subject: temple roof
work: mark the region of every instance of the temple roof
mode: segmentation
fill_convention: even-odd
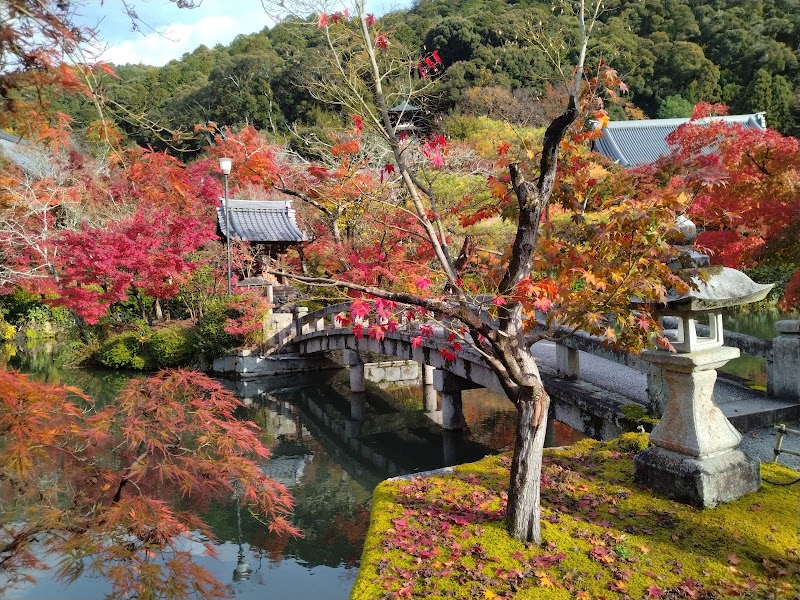
[[[603,129],[604,136],[595,142],[594,149],[626,167],[652,163],[662,157],[671,154],[666,138],[681,125],[691,120],[678,118],[628,121],[611,121]],[[732,124],[738,124],[747,129],[765,129],[764,113],[713,117],[714,120],[719,120]]]
[[[273,242],[296,243],[305,241],[309,238],[298,227],[296,221],[296,212],[291,206],[291,200],[273,201],[230,199],[230,223],[232,235],[232,239],[237,239],[255,242]],[[218,222],[222,235],[227,237],[225,222],[224,199],[223,204],[217,208]]]

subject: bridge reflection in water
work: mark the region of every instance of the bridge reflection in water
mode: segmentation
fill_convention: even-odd
[[[441,410],[424,410],[422,387],[418,384],[384,389],[368,383],[366,392],[350,392],[347,371],[318,373],[311,377],[249,379],[229,383],[258,418],[253,419],[268,430],[276,432],[279,445],[300,440],[309,434],[342,459],[342,466],[359,479],[369,472],[373,485],[384,478],[477,460],[489,454],[512,448],[517,411],[505,397],[485,389],[466,390],[463,395],[463,410],[466,426],[463,430],[451,431],[441,429]],[[294,462],[268,465],[266,471],[288,486],[300,478],[305,464],[295,457]],[[550,422],[549,445],[567,445],[582,435],[557,422]]]

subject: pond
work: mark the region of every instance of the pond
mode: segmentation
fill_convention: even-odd
[[[723,329],[764,339],[772,339],[778,335],[774,327],[774,323],[780,320],[791,319],[800,319],[800,313],[794,312],[783,312],[776,309],[765,309],[753,310],[746,308],[739,310],[730,310],[723,315]],[[743,355],[721,367],[720,371],[745,379],[766,390],[767,383],[766,368],[766,361],[761,358],[747,355]]]
[[[505,399],[481,389],[464,393],[464,411],[469,430],[463,435],[442,432],[433,415],[422,412],[422,394],[418,386],[384,390],[368,387],[364,420],[351,420],[348,372],[336,371],[305,377],[279,378],[242,382],[225,382],[247,404],[241,416],[263,427],[273,455],[261,464],[267,474],[289,487],[295,502],[293,521],[304,533],[301,539],[276,538],[246,512],[239,513],[235,504],[211,506],[202,513],[218,538],[216,560],[198,554],[197,560],[225,584],[234,598],[348,599],[357,570],[368,523],[372,490],[379,481],[394,475],[422,471],[476,459],[512,445],[517,410]],[[102,403],[114,397],[131,376],[119,372],[59,369],[57,356],[38,350],[19,350],[5,361],[8,368],[21,368],[44,382],[76,385]],[[82,577],[67,587],[49,571],[35,573],[38,582],[7,593],[8,598],[39,600],[100,600],[110,591],[110,585],[96,578]],[[570,443],[575,433],[556,423],[551,429],[553,443]]]

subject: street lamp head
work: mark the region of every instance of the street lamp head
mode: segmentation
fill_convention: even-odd
[[[232,165],[232,159],[230,158],[224,157],[219,159],[219,165],[221,170],[223,174],[228,175],[230,174]]]

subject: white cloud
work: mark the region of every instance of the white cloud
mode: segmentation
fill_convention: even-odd
[[[204,0],[197,9],[178,9],[174,3],[164,0],[142,1],[132,3],[141,19],[140,26],[143,32],[131,31],[131,21],[119,7],[110,2],[104,7],[91,1],[83,6],[82,24],[95,28],[99,37],[109,46],[98,59],[116,64],[145,64],[161,66],[173,59],[178,59],[185,53],[192,51],[202,44],[212,47],[218,44],[228,45],[237,35],[253,33],[273,24],[265,11],[261,0]],[[411,0],[367,0],[367,10],[381,16],[385,11],[409,7]]]
[[[101,56],[101,60],[117,64],[138,63],[160,66],[193,50],[203,43],[210,48],[219,43],[228,44],[240,33],[251,33],[262,28],[257,25],[258,21],[253,19],[243,23],[229,16],[211,16],[202,18],[194,23],[178,23],[166,26],[161,33],[153,33],[120,42],[109,47]],[[266,15],[262,19],[266,26]]]

